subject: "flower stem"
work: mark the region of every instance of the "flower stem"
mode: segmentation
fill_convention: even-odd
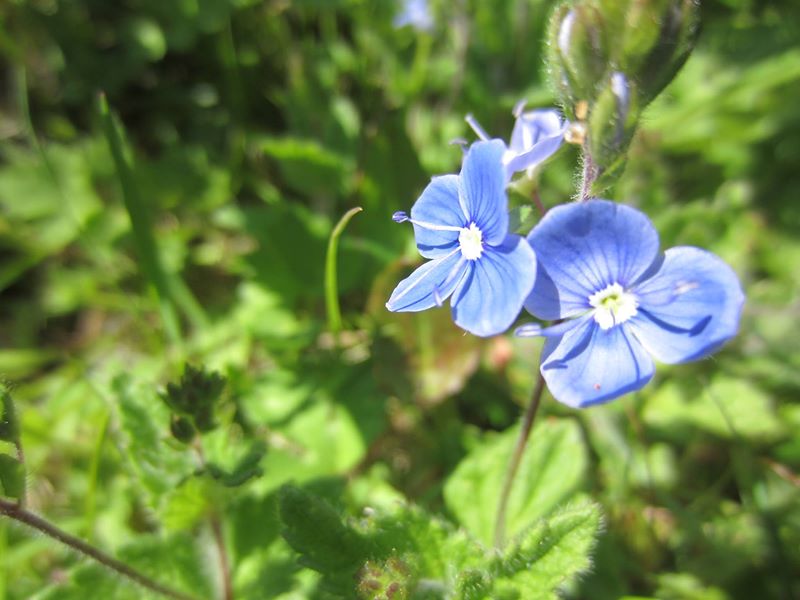
[[[544,389],[544,377],[539,373],[536,384],[532,393],[530,402],[523,416],[518,439],[509,463],[499,501],[496,516],[494,545],[499,549],[503,547],[505,535],[506,515],[509,500],[514,481],[532,429]]]
[[[48,521],[14,503],[0,498],[0,514],[34,529],[84,555],[93,559],[108,568],[142,586],[165,597],[177,600],[195,600],[193,596],[188,595],[165,586],[153,580],[131,567],[78,538],[62,530]]]
[[[582,161],[583,159],[583,170],[580,194],[578,198],[579,201],[584,201],[589,199],[592,195],[591,189],[598,175],[597,167],[594,163],[588,146],[588,142],[585,142],[583,146]]]
[[[211,516],[210,523],[212,531],[218,551],[220,567],[220,574],[222,579],[223,591],[223,600],[233,600],[233,591],[231,577],[230,567],[227,555],[221,523],[217,514]]]
[[[355,207],[346,212],[335,226],[329,239],[328,243],[325,266],[325,297],[329,330],[335,335],[342,329],[342,321],[338,297],[337,264],[336,259],[339,239],[347,224],[354,215],[364,210],[360,207]]]

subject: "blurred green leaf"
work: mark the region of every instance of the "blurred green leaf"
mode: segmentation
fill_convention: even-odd
[[[548,516],[560,505],[568,501],[584,484],[588,459],[580,429],[573,420],[544,420],[533,429],[530,440],[522,459],[508,502],[506,530],[509,537],[513,537],[539,519]],[[445,483],[444,492],[446,504],[463,526],[487,545],[491,544],[494,536],[495,515],[507,467],[518,436],[518,427],[513,427],[503,433],[487,436],[486,440],[474,447]]]
[[[133,382],[129,376],[121,375],[114,380],[113,385],[120,429],[119,434],[123,453],[152,507],[157,508],[165,494],[172,490],[196,469],[192,456],[186,450],[173,448],[168,442],[168,431],[169,415],[166,407],[153,390]]]
[[[192,538],[184,533],[169,536],[139,535],[136,541],[121,548],[118,553],[119,558],[158,582],[183,592],[202,598],[209,598],[212,594],[212,586],[208,576],[208,569],[201,552]],[[117,600],[160,600],[163,596],[146,590],[124,579],[97,563],[79,564],[68,572],[66,582],[51,585],[36,596],[42,600],[85,600],[89,589],[92,598],[107,598]]]
[[[767,442],[776,440],[784,434],[784,428],[776,416],[769,395],[749,381],[720,374],[714,377],[707,387],[694,389],[681,386],[679,382],[667,382],[647,400],[643,414],[644,423],[663,431],[680,435],[688,425],[724,438],[733,439],[741,438],[756,442]]]
[[[3,496],[19,500],[25,496],[25,477],[26,479],[25,467],[20,461],[9,455],[0,453],[0,492]]]

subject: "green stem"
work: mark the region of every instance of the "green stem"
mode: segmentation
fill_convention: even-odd
[[[14,503],[0,498],[0,514],[34,529],[80,553],[92,559],[141,586],[168,598],[176,600],[196,600],[191,596],[180,592],[156,582],[127,564],[118,560],[80,539],[62,530],[48,521]]]
[[[210,524],[217,549],[220,567],[220,575],[222,580],[223,592],[223,600],[234,600],[230,566],[227,554],[221,522],[218,515],[215,514],[210,517]]]
[[[85,529],[87,538],[91,540],[93,535],[96,505],[96,494],[100,461],[108,427],[110,415],[110,411],[106,410],[103,415],[91,460],[89,467],[87,492],[85,502]]]
[[[499,500],[496,516],[494,544],[497,549],[501,549],[504,544],[507,508],[514,481],[524,454],[541,400],[545,385],[543,377],[540,372],[532,394],[530,402],[524,413],[518,438],[509,463]]]
[[[354,207],[346,212],[341,218],[334,228],[329,239],[327,250],[325,269],[325,296],[329,330],[336,335],[342,329],[342,321],[338,297],[337,264],[337,254],[339,238],[352,217],[363,210],[361,207]]]

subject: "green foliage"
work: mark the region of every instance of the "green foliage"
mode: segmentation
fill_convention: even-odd
[[[570,499],[582,486],[585,480],[588,458],[578,425],[573,420],[543,422],[531,433],[531,440],[520,465],[517,482],[510,496],[506,527],[507,534],[514,536],[539,518],[546,517],[561,504]],[[502,488],[505,469],[518,439],[518,428],[513,427],[476,446],[458,466],[445,484],[444,495],[448,507],[463,526],[487,545],[493,541],[496,509],[499,500],[498,491]]]
[[[0,440],[7,442],[16,443],[19,439],[19,424],[16,415],[13,400],[10,392],[4,384],[0,383],[0,397],[2,412],[0,412]]]
[[[204,574],[203,557],[194,540],[183,533],[170,536],[141,535],[136,541],[120,549],[119,558],[157,581],[167,584],[175,590],[201,598],[211,597],[212,584]],[[102,566],[95,564],[85,564],[74,568],[66,582],[49,586],[36,597],[46,600],[71,600],[86,599],[88,589],[92,598],[113,598],[117,600],[154,599],[163,597],[131,583]]]
[[[4,454],[0,454],[0,492],[3,496],[17,500],[24,498],[25,494],[25,467],[19,460],[11,456]]]
[[[298,488],[288,486],[281,489],[279,496],[280,516],[284,525],[283,536],[300,555],[303,564],[321,573],[324,587],[338,597],[378,598],[383,596],[413,599],[434,598],[556,598],[558,590],[590,566],[589,554],[600,524],[599,510],[590,503],[575,505],[555,513],[550,519],[535,521],[499,555],[488,549],[448,523],[412,506],[397,507],[388,513],[373,511],[357,521],[345,521],[330,504]]]
[[[556,0],[430,1],[435,23],[429,32],[391,26],[399,1],[130,1],[122,11],[95,0],[0,2],[0,380],[0,492],[8,503],[25,496],[31,510],[164,583],[203,599],[221,590],[220,544],[229,560],[231,585],[236,599],[415,598],[789,598],[799,596],[800,534],[800,336],[798,332],[800,140],[800,9],[795,1]],[[586,143],[601,173],[593,193],[614,185],[614,198],[643,208],[655,221],[664,247],[696,244],[720,255],[738,272],[748,296],[739,337],[705,362],[660,367],[643,392],[583,411],[567,410],[545,395],[510,498],[504,550],[491,549],[498,496],[537,367],[538,342],[509,336],[478,340],[453,326],[448,307],[415,314],[387,313],[389,292],[420,260],[410,228],[391,222],[393,211],[408,210],[432,176],[457,171],[463,153],[451,140],[474,137],[462,117],[472,112],[491,134],[506,138],[513,125],[512,108],[522,98],[534,109],[560,102],[574,123],[579,100],[587,100]],[[0,598],[136,598],[152,596],[46,538],[0,517]],[[520,183],[511,196],[513,229],[525,235],[540,217],[530,202],[534,187],[546,209],[572,198],[579,147],[565,146],[532,182]],[[364,208],[339,241],[336,285],[341,327],[334,339],[326,321],[325,255],[336,221],[354,205]],[[563,49],[556,39],[565,14],[577,5],[577,22]],[[627,101],[612,84],[617,71],[627,76]],[[100,90],[111,109],[97,113]]]
[[[198,369],[187,364],[179,384],[171,383],[167,384],[165,393],[161,394],[161,398],[173,412],[173,419],[171,425],[171,430],[175,438],[187,444],[194,436],[195,429],[202,433],[213,430],[217,425],[215,421],[215,406],[219,401],[227,381],[219,373],[206,371],[202,368]]]

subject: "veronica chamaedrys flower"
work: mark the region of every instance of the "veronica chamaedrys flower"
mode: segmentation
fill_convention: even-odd
[[[505,147],[501,140],[474,143],[466,154],[460,175],[447,175],[433,178],[411,209],[411,216],[399,211],[392,218],[397,222],[410,221],[414,227],[417,248],[422,256],[431,260],[421,266],[397,286],[386,305],[390,311],[421,311],[441,304],[451,295],[452,314],[456,325],[478,336],[491,336],[505,331],[517,317],[525,299],[532,289],[535,278],[535,256],[529,244],[519,235],[510,235],[505,174],[502,159]]]
[[[519,102],[515,108],[513,113],[516,119],[509,143],[503,156],[503,160],[508,181],[515,173],[526,171],[530,177],[536,168],[559,149],[562,143],[569,123],[562,118],[559,112],[553,109],[543,109],[528,111],[524,111],[525,102]],[[481,140],[488,140],[489,136],[471,114],[464,118]]]
[[[397,14],[393,20],[393,27],[398,28],[408,25],[419,31],[430,31],[433,27],[434,23],[427,0],[402,0],[402,10]]]
[[[540,369],[554,398],[576,408],[607,401],[645,386],[654,373],[653,359],[672,365],[705,357],[737,333],[744,296],[738,279],[733,270],[714,254],[695,247],[676,247],[660,253],[658,234],[647,217],[636,209],[605,200],[595,199],[584,202],[562,205],[550,210],[527,237],[537,256],[537,276],[534,288],[524,305],[528,311],[542,320],[565,320],[551,327],[523,326],[516,331],[520,336],[541,335],[546,337]]]

